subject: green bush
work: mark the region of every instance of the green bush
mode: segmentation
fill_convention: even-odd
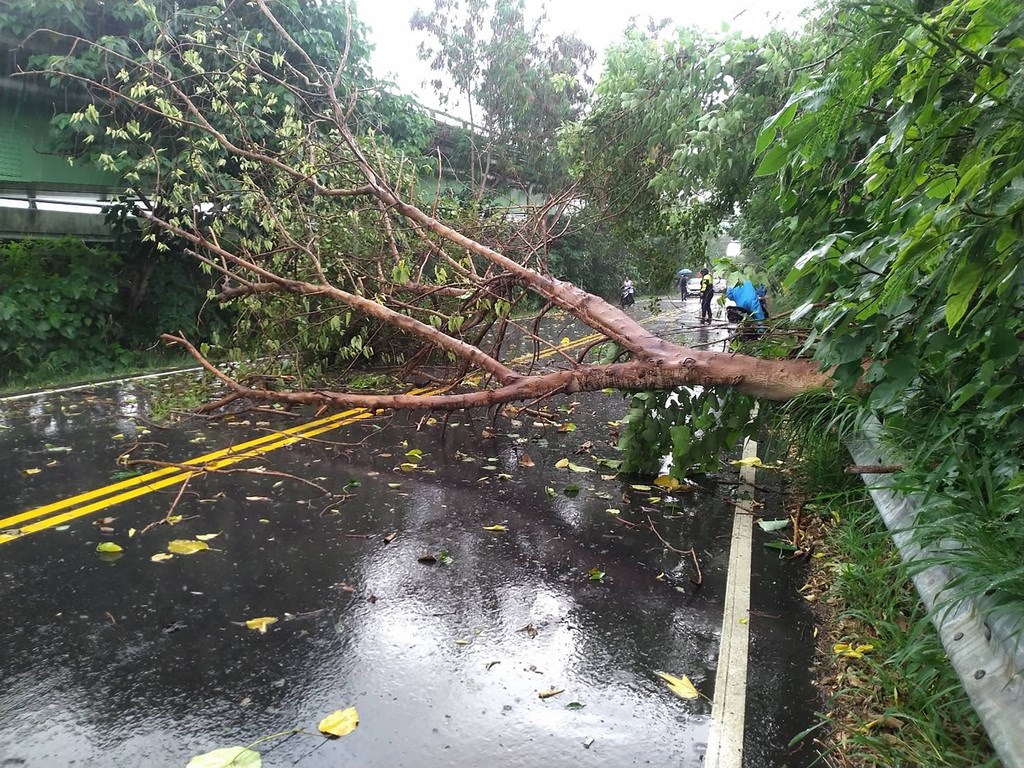
[[[119,256],[107,249],[90,247],[75,238],[14,242],[0,245],[0,379],[42,367],[58,370],[101,357],[109,357],[115,346],[116,329],[113,315],[117,309]]]

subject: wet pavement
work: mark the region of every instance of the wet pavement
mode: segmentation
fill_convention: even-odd
[[[707,744],[732,522],[731,485],[708,479],[693,491],[673,495],[617,475],[599,461],[615,459],[615,423],[626,411],[621,395],[599,393],[551,404],[551,421],[526,414],[494,423],[456,413],[448,422],[411,414],[358,421],[191,480],[175,504],[181,481],[0,545],[0,766],[184,766],[193,755],[301,727],[303,732],[258,744],[266,766],[699,766]],[[249,412],[229,421],[191,420],[176,430],[159,430],[139,420],[154,392],[173,382],[161,380],[0,404],[0,518],[112,483],[132,482],[116,459],[139,440],[134,455],[176,463],[313,419]],[[813,756],[788,749],[789,738],[811,725],[814,693],[808,678],[811,620],[799,593],[800,567],[761,546],[765,534],[756,531],[745,765],[809,765]],[[316,732],[321,717],[352,705],[361,723],[353,734],[330,742]],[[206,534],[212,550],[154,562],[170,541]],[[687,674],[704,697],[680,700],[654,673]],[[696,587],[693,561],[668,550],[646,524],[679,549],[696,548],[703,581]],[[277,618],[264,635],[243,623],[259,616]],[[766,517],[780,516],[778,492],[765,494]],[[671,312],[659,320],[667,331],[689,320]],[[101,541],[120,544],[119,556],[97,554]],[[159,523],[173,506],[179,523]]]

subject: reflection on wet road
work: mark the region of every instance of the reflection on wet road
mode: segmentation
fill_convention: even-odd
[[[712,483],[675,497],[614,475],[597,460],[615,458],[613,425],[625,408],[618,394],[582,397],[552,424],[522,413],[491,436],[485,423],[457,413],[445,427],[414,416],[368,420],[239,464],[302,477],[330,493],[279,475],[223,472],[193,478],[175,509],[177,525],[159,524],[176,496],[177,485],[1,547],[0,766],[183,766],[192,755],[301,726],[308,732],[259,745],[267,766],[557,766],[698,765],[706,746],[710,700],[680,700],[653,674],[656,670],[689,676],[704,696],[712,697],[731,520],[727,487]],[[6,489],[0,512],[5,519],[31,507],[44,487],[50,499],[109,482],[126,444],[140,439],[146,454],[177,462],[291,426],[257,423],[262,415],[142,434],[134,418],[151,392],[144,386],[121,386],[7,406],[0,417],[0,450],[10,459],[0,471]],[[778,716],[807,692],[778,682],[807,664],[783,620],[761,637],[752,618],[753,643],[790,646],[758,662],[765,676],[751,722],[757,765],[790,762],[784,743],[808,723],[799,708],[781,725]],[[351,736],[326,742],[315,730],[324,714],[356,705],[361,723]],[[171,540],[211,533],[213,551],[152,562]],[[648,515],[666,540],[698,550],[705,583],[694,587],[692,562],[668,551],[645,526]],[[799,578],[768,558],[759,566],[769,590],[795,591]],[[245,627],[244,621],[263,615],[280,619],[263,634]],[[123,546],[121,557],[106,561],[94,550],[104,540]],[[589,473],[554,467],[564,457]],[[558,689],[564,692],[543,700],[538,692]]]

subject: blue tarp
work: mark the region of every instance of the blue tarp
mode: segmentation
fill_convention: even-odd
[[[739,307],[750,312],[752,318],[756,320],[764,320],[766,316],[763,310],[760,298],[763,293],[763,289],[759,292],[754,286],[749,280],[727,290],[727,298],[731,300]]]

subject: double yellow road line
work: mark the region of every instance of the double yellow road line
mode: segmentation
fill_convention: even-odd
[[[16,529],[18,533],[0,533],[0,544],[5,544],[36,532],[54,527],[182,482],[196,475],[226,467],[270,452],[341,427],[373,417],[373,412],[363,408],[355,408],[187,460],[179,466],[161,468],[153,471],[0,519],[0,531]],[[543,351],[537,357],[544,358],[591,343],[603,338],[603,334],[594,333]],[[429,395],[441,393],[442,388],[420,388],[408,391],[409,395]],[[513,360],[513,364],[524,362],[532,358],[532,354],[524,354]]]

